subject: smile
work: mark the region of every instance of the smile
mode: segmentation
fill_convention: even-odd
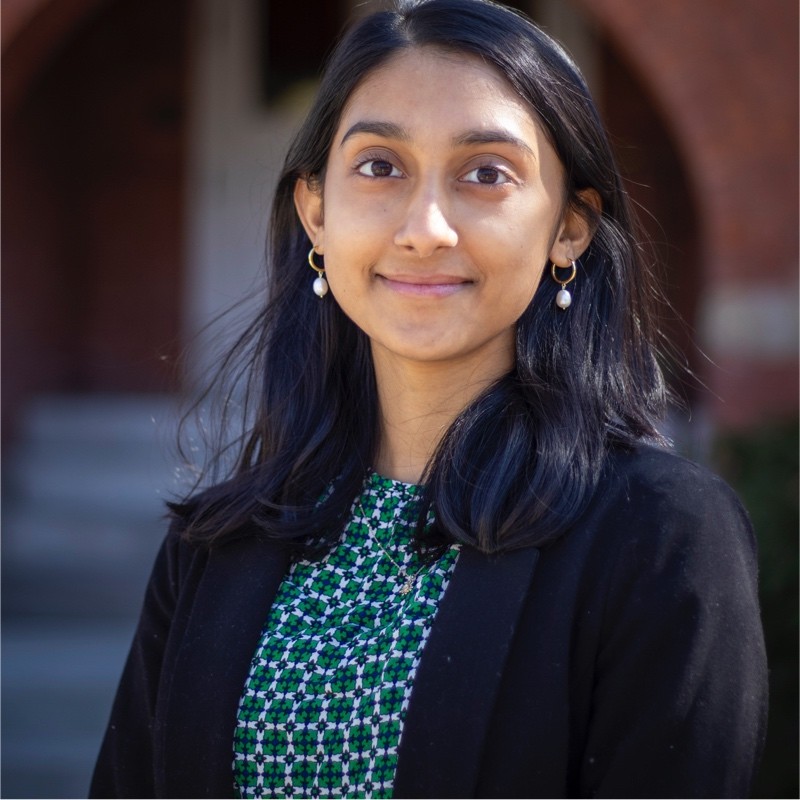
[[[396,293],[410,296],[423,297],[443,297],[452,295],[472,285],[473,281],[461,277],[444,275],[419,276],[415,275],[398,275],[389,277],[378,274],[377,278],[383,286]]]

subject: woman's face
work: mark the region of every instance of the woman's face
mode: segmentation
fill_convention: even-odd
[[[561,163],[531,112],[498,71],[471,57],[425,48],[404,51],[363,81],[347,103],[331,147],[321,196],[300,180],[295,196],[300,217],[323,259],[331,292],[346,314],[370,337],[375,358],[396,358],[421,362],[458,362],[500,376],[514,364],[514,325],[530,302],[548,259],[562,266],[580,254],[573,235],[576,222],[564,210],[564,177]]]

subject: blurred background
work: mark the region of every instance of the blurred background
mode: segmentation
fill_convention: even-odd
[[[258,293],[269,198],[289,136],[304,113],[322,60],[345,20],[365,9],[354,0],[2,0],[2,489],[2,797],[84,797],[152,559],[164,532],[163,502],[185,487],[185,471],[173,451],[178,399],[192,392],[230,331],[226,323],[203,329],[223,308]],[[685,322],[665,321],[696,378],[674,382],[687,407],[669,421],[678,449],[720,471],[740,492],[753,517],[761,548],[762,601],[771,663],[772,702],[770,735],[756,796],[797,798],[798,208],[798,8],[792,0],[522,0],[516,4],[566,44],[588,77],[663,268],[665,291]]]

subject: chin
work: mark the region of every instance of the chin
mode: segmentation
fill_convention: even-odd
[[[411,341],[407,338],[400,341],[386,342],[388,341],[373,340],[382,350],[391,356],[411,361],[426,362],[440,362],[458,358],[461,353],[459,348],[444,346],[440,336],[434,336],[423,339],[417,338]]]

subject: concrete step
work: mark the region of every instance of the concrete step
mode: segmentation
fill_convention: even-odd
[[[86,796],[92,771],[133,630],[133,619],[112,624],[58,624],[48,623],[4,624],[2,631],[3,666],[2,675],[3,712],[2,717],[2,796],[17,798],[73,798]]]
[[[191,479],[177,469],[178,460],[174,445],[177,416],[175,403],[170,398],[115,396],[92,397],[48,396],[34,401],[22,422],[18,440],[4,459],[4,495],[17,505],[27,505],[37,508],[49,505],[65,513],[90,512],[125,517],[150,516],[163,505],[162,500],[188,488]]]
[[[113,397],[94,398],[46,397],[34,403],[13,454],[5,454],[5,489],[3,495],[3,536],[2,587],[4,619],[107,619],[137,612],[144,584],[167,526],[165,500],[176,498],[175,481],[164,459],[151,417],[166,417],[175,404],[167,398]]]
[[[2,797],[85,797],[112,700],[137,619],[151,565],[166,529],[164,499],[170,497],[175,478],[163,443],[174,436],[168,420],[174,406],[168,398],[134,397],[47,397],[36,402],[24,422],[20,439],[4,456],[2,595],[2,744]]]
[[[99,619],[135,614],[138,610],[145,583],[160,543],[167,529],[167,522],[153,514],[152,519],[123,522],[116,518],[73,517],[67,514],[57,515],[50,511],[17,507],[4,513],[2,576],[2,618]]]
[[[135,445],[141,442],[150,443],[165,427],[171,437],[179,411],[175,400],[168,395],[93,394],[87,395],[64,394],[48,394],[32,399],[20,424],[20,438],[30,442],[42,441],[51,444],[74,444],[82,447],[96,443],[103,444],[113,441]]]

